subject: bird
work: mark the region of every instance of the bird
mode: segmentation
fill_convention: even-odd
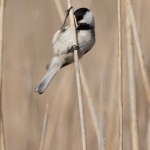
[[[95,19],[93,13],[87,8],[82,8],[84,7],[77,9],[74,13],[74,14],[76,21],[76,28],[77,42],[77,46],[74,47],[73,42],[72,30],[71,26],[65,26],[65,22],[64,23],[62,27],[54,34],[52,41],[53,51],[54,55],[49,65],[47,65],[47,71],[46,73],[35,89],[35,92],[37,92],[40,94],[42,94],[46,89],[56,73],[62,68],[74,62],[74,48],[77,48],[78,55],[79,59],[85,54],[92,49],[96,41],[95,36]],[[68,11],[67,15],[69,15],[70,8]],[[66,15],[65,21],[66,21],[67,16]]]

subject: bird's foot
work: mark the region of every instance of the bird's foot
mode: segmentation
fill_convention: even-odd
[[[65,24],[70,12],[70,11],[73,7],[72,6],[64,12],[66,12],[66,15],[63,25],[62,25],[60,30],[63,32],[64,30],[65,32]]]
[[[74,50],[79,50],[79,46],[75,45],[73,45],[69,51],[68,49],[68,53],[74,52]]]

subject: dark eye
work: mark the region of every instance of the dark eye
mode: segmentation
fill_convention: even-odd
[[[83,15],[78,15],[76,16],[77,22],[83,19]]]

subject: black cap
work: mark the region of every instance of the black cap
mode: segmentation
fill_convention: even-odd
[[[87,13],[85,12],[91,11],[89,9],[85,8],[81,8],[77,9],[74,13],[75,17],[76,15],[76,20],[79,21],[83,19],[83,16]]]

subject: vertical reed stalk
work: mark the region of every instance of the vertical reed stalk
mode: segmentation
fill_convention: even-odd
[[[83,89],[85,93],[87,98],[87,102],[91,116],[92,120],[93,120],[93,124],[95,129],[98,143],[99,149],[100,150],[101,148],[101,143],[100,132],[99,125],[95,110],[92,100],[92,97],[89,90],[86,80],[85,74],[84,74],[82,66],[80,66],[81,70],[80,68],[81,74],[81,79],[83,87]]]
[[[98,116],[99,124],[98,128],[99,126],[99,150],[105,150],[105,138],[104,134],[105,128],[105,118],[104,114],[106,113],[104,113],[105,107],[105,103],[104,103],[105,101],[104,94],[106,82],[104,81],[106,81],[105,76],[106,78],[106,66],[104,62],[103,61],[103,65],[101,71],[100,69],[101,73],[100,78],[99,91],[99,95],[98,97],[99,101],[98,106],[99,104],[98,114],[99,114]]]
[[[123,148],[123,104],[122,89],[122,33],[121,35],[122,31],[121,16],[121,0],[118,0],[118,63],[119,79],[119,150],[122,150]]]
[[[39,150],[43,150],[44,142],[46,134],[47,125],[48,121],[48,101],[46,105],[46,110],[44,118],[43,125],[42,134],[40,143]]]
[[[78,49],[74,50],[74,57],[75,65],[76,75],[77,85],[78,97],[79,103],[80,119],[81,126],[82,142],[83,150],[87,150],[86,135],[85,124],[84,111],[83,100],[81,86],[80,72],[79,65],[78,54],[77,50]],[[72,29],[73,35],[73,45],[76,45],[77,47],[77,41],[76,32],[75,25],[74,16],[73,11],[74,13],[73,9],[71,9],[70,13],[69,17],[70,15],[70,21]],[[72,5],[71,4],[71,0],[67,0],[68,6],[69,9]]]
[[[150,141],[149,143],[150,137],[150,106],[149,104],[148,111],[148,121],[147,134],[147,150],[150,150]]]
[[[129,17],[129,15],[127,9],[126,10],[126,29],[127,33],[126,31],[127,37],[127,44],[128,60],[128,66],[129,82],[129,91],[130,99],[131,115],[131,127],[132,139],[131,137],[132,141],[132,149],[135,150],[139,150],[138,143],[139,143],[138,140],[138,130],[137,123],[136,102],[136,89],[135,76],[134,69],[133,52],[133,41],[132,36],[131,23]],[[125,2],[127,3],[128,0]]]
[[[100,138],[100,133],[99,128],[98,121],[95,110],[92,100],[92,95],[91,97],[90,91],[88,87],[84,71],[83,72],[82,64],[80,64],[81,79],[83,87],[83,89],[85,92],[87,99],[87,101],[90,113],[92,118],[96,133],[98,142],[99,148],[101,147]],[[57,9],[58,10],[61,21],[63,22],[64,16],[62,6],[60,3],[60,0],[56,0],[55,2]],[[91,0],[90,5],[92,2]]]
[[[130,19],[133,32],[133,34],[135,42],[137,48],[136,48],[139,59],[141,69],[143,78],[143,82],[147,95],[148,100],[150,103],[150,88],[148,76],[145,63],[144,62],[143,53],[141,45],[139,36],[136,23],[135,18],[133,11],[132,5],[130,0],[128,0],[127,3],[127,10],[129,14]]]
[[[2,104],[2,58],[3,52],[2,52],[3,36],[3,18],[4,14],[3,16],[4,12],[4,0],[1,0],[0,7],[0,148],[1,150],[5,150],[4,134],[4,124],[3,119]]]

